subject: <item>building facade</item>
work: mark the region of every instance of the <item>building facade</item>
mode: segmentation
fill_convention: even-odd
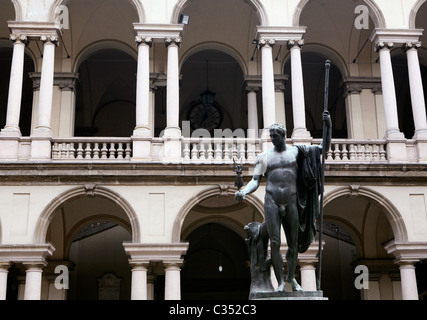
[[[333,122],[332,146],[326,155],[324,205],[322,289],[329,299],[427,299],[427,126],[426,113],[427,53],[426,45],[427,5],[425,0],[115,0],[48,0],[42,1],[0,0],[0,127],[0,299],[248,299],[250,279],[244,226],[251,221],[263,221],[264,184],[240,204],[234,199],[235,183],[234,161],[242,163],[245,184],[250,180],[256,155],[271,147],[267,130],[274,122],[286,125],[288,144],[317,144],[321,142],[325,60],[331,60],[328,106]],[[305,290],[316,290],[318,241],[299,257],[297,277]],[[287,244],[282,236],[284,256]]]

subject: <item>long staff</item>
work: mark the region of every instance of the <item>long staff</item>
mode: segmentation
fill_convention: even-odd
[[[325,150],[326,140],[326,124],[323,120],[323,127],[322,150],[321,177],[321,194],[319,208],[319,249],[318,253],[317,284],[317,290],[321,290],[321,277],[322,255],[322,244],[323,222],[323,207],[324,185],[324,173],[326,153],[329,150]],[[328,60],[326,60],[325,65],[325,77],[324,100],[324,111],[328,111],[328,104],[329,82],[329,74],[331,62]]]

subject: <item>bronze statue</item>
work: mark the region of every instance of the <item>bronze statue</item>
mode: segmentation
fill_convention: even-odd
[[[305,252],[314,239],[315,231],[315,221],[319,213],[319,196],[323,189],[323,181],[321,177],[321,159],[322,148],[329,150],[331,138],[332,125],[329,111],[324,111],[322,115],[326,129],[325,138],[320,145],[309,146],[303,145],[286,145],[286,130],[283,126],[275,124],[270,127],[270,136],[274,147],[258,155],[255,162],[254,173],[252,179],[243,189],[236,192],[234,197],[239,201],[244,200],[246,195],[256,191],[264,174],[266,178],[266,188],[264,204],[265,224],[271,248],[271,261],[278,284],[276,291],[281,292],[285,291],[285,287],[283,267],[283,259],[280,251],[281,239],[280,233],[282,225],[285,232],[288,248],[286,255],[288,275],[285,280],[291,284],[293,291],[303,291],[295,279],[294,275],[297,265],[298,252]]]

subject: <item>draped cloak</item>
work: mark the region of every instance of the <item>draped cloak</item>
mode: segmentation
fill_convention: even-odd
[[[317,146],[296,145],[299,151],[297,163],[298,164],[297,175],[297,192],[299,221],[298,244],[298,252],[302,253],[305,252],[313,241],[316,233],[315,225],[315,221],[319,216],[319,196],[323,190],[321,175],[321,166],[320,153],[321,149]]]

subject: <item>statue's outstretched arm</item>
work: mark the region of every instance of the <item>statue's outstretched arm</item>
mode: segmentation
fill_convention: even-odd
[[[254,170],[254,174],[250,182],[241,190],[235,193],[235,196],[236,200],[240,201],[244,200],[245,196],[257,190],[260,184],[260,181],[262,176],[265,172],[265,166],[263,156],[259,155],[257,158]]]

